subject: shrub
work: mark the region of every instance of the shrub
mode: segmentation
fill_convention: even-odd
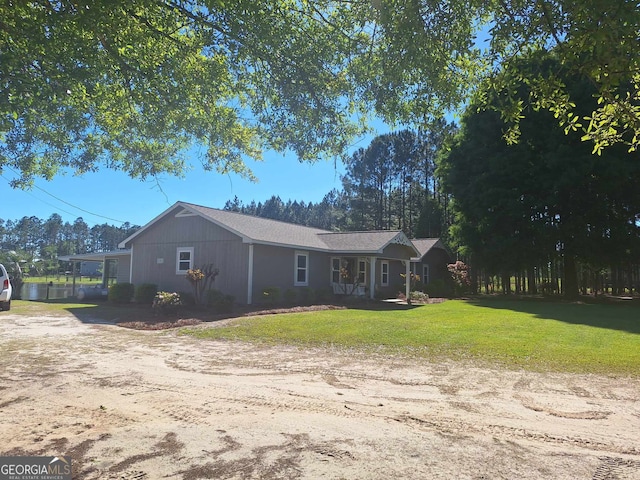
[[[321,304],[330,302],[333,298],[333,293],[332,289],[328,288],[322,288],[324,289],[319,289],[315,291],[315,299],[316,303],[320,303]]]
[[[158,312],[167,313],[175,311],[182,303],[181,298],[179,293],[173,292],[157,292],[153,299],[152,306],[153,309]]]
[[[469,275],[469,268],[464,262],[460,261],[456,261],[455,263],[447,266],[449,272],[454,283],[454,291],[457,296],[467,293],[470,289],[471,283],[471,279]]]
[[[232,311],[234,306],[235,298],[233,295],[228,295],[223,293],[218,290],[213,289],[206,292],[206,303],[214,312],[219,313],[228,313]]]
[[[292,305],[296,303],[297,295],[296,291],[292,289],[287,289],[284,293],[284,301],[288,304]]]
[[[425,291],[429,297],[434,298],[439,298],[451,296],[452,290],[443,280],[439,279],[431,281],[425,288]]]
[[[117,283],[110,286],[108,292],[108,300],[115,303],[130,303],[134,295],[134,285],[130,283],[124,282],[122,283]]]
[[[300,301],[302,305],[311,305],[315,303],[316,299],[316,292],[312,288],[308,287],[303,287],[298,290],[299,294]]]
[[[429,299],[429,295],[424,293],[421,291],[411,291],[409,297],[410,302],[413,303],[427,303],[428,299]]]
[[[420,275],[410,272],[410,291],[415,291],[420,290],[423,285]],[[402,273],[399,275],[404,279],[405,283],[404,282],[403,287],[407,286],[406,285],[406,274]]]
[[[135,287],[135,291],[134,298],[137,303],[152,304],[156,295],[157,291],[157,285],[148,283],[145,283]]]
[[[178,293],[181,303],[181,305],[188,306],[192,306],[196,305],[196,301],[195,296],[191,293],[182,291]]]
[[[201,267],[187,270],[186,277],[187,281],[193,286],[194,292],[194,300],[196,304],[201,304],[205,301],[204,294],[208,289],[209,286],[212,285],[219,273],[219,269],[213,266],[213,264],[208,264]]]
[[[262,295],[265,303],[274,304],[278,303],[280,299],[280,289],[277,287],[268,287],[263,290]]]

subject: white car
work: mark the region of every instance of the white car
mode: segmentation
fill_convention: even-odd
[[[0,295],[0,310],[10,310],[12,292],[12,288],[10,280],[7,272],[4,266],[0,263],[0,288],[1,286]]]

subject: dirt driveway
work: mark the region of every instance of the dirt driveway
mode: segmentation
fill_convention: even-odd
[[[34,318],[3,313],[0,317],[0,455],[70,455],[74,463],[74,479],[394,479],[640,479],[640,379],[508,371],[452,362],[443,364],[336,349],[312,349],[197,340],[170,332],[133,331],[106,324],[82,322],[73,316]]]

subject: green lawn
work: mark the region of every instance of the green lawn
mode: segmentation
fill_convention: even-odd
[[[640,307],[632,304],[589,304],[520,300],[481,299],[468,301],[459,300],[404,309],[354,309],[285,314],[239,319],[227,326],[204,329],[183,329],[182,333],[205,339],[235,339],[247,341],[262,341],[314,346],[331,344],[349,348],[362,348],[432,358],[471,359],[475,361],[497,363],[508,367],[536,370],[640,375]]]
[[[34,316],[38,315],[40,316],[45,315],[49,316],[62,315],[66,315],[72,313],[77,316],[78,312],[94,310],[101,310],[102,315],[105,316],[107,311],[105,307],[110,307],[106,302],[95,303],[93,302],[75,302],[71,299],[56,299],[54,300],[28,301],[26,300],[12,300],[11,310],[7,313],[17,315]]]

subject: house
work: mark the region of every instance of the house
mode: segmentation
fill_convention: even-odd
[[[212,263],[219,271],[214,287],[226,294],[233,295],[238,303],[250,304],[261,301],[264,289],[279,288],[281,292],[305,288],[372,297],[376,295],[396,296],[398,289],[408,289],[401,274],[409,275],[411,259],[418,257],[420,253],[409,239],[399,231],[334,232],[181,202],[177,202],[119,244],[119,248],[130,250],[130,272],[128,281],[133,284],[154,283],[160,290],[175,291],[187,291],[191,288],[185,278],[187,270]]]
[[[447,269],[447,265],[454,262],[453,258],[444,244],[439,238],[421,238],[412,240],[413,244],[420,254],[411,259],[411,271],[414,275],[418,275],[422,283],[426,285],[435,280],[444,280],[449,278],[449,274]]]

